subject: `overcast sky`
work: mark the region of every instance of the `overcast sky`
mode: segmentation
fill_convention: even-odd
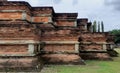
[[[88,18],[90,22],[91,21],[93,22],[94,20],[98,21],[102,21],[104,22],[105,30],[108,31],[114,29],[120,29],[120,0],[8,0],[11,1],[26,1],[30,3],[32,7],[33,6],[53,6],[55,11],[56,12],[60,12],[58,13],[62,12],[64,13],[69,12],[67,13],[76,12],[78,13],[78,18]]]

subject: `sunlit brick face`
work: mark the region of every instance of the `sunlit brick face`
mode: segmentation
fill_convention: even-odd
[[[3,20],[10,20],[13,19],[11,20],[18,19],[22,19],[22,13],[18,12],[6,12],[2,13],[1,11],[0,15],[0,19]]]

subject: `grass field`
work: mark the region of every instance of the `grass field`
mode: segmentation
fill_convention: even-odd
[[[119,57],[115,57],[114,56],[113,61],[97,61],[91,60],[93,61],[89,60],[85,61],[86,63],[86,65],[74,65],[76,66],[72,65],[68,65],[70,66],[64,65],[56,65],[58,66],[55,65],[45,66],[41,72],[42,73],[120,73],[120,55]],[[120,53],[120,50],[116,49],[118,50],[116,51]]]

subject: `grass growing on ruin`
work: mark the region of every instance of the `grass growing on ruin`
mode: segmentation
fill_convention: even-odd
[[[120,73],[120,56],[118,57],[114,57],[114,59],[113,57],[114,61],[97,61],[91,60],[93,61],[89,60],[85,61],[87,65],[74,65],[76,66],[72,65],[68,65],[70,66],[64,65],[56,65],[58,66],[53,65],[47,66],[44,68],[44,72],[41,73]],[[120,50],[118,49],[117,50],[120,54]]]

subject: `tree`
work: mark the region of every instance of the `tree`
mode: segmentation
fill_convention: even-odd
[[[109,32],[113,35],[114,35],[114,40],[115,38],[114,42],[117,43],[115,44],[120,43],[120,29],[118,30],[116,29]]]
[[[100,22],[98,22],[98,32],[100,32]]]
[[[104,24],[102,20],[101,25],[101,29],[103,33],[104,31]]]
[[[95,20],[93,23],[93,32],[96,32],[97,26],[96,28],[97,24]]]

